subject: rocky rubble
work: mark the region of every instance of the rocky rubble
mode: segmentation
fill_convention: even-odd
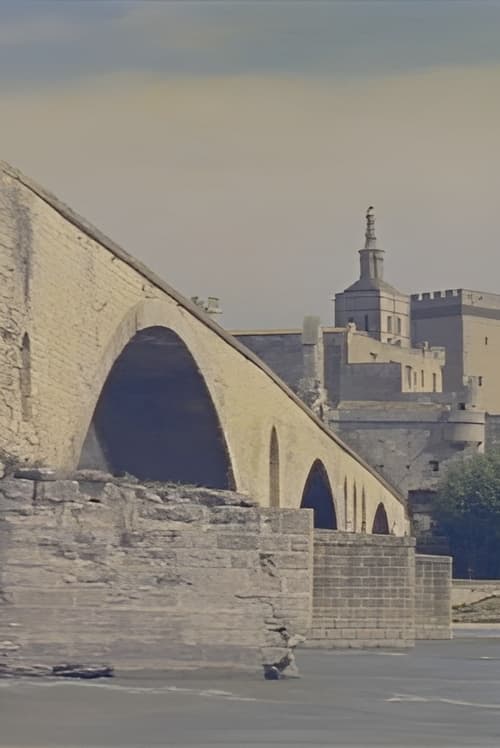
[[[52,666],[40,664],[27,665],[29,664],[4,663],[0,663],[0,677],[52,677],[50,676],[83,679],[92,679],[104,677],[113,677],[114,671],[112,667],[108,665],[97,664],[87,665],[66,663]]]

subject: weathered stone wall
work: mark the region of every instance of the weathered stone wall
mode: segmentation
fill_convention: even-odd
[[[391,536],[357,534],[317,530],[314,533],[314,573],[312,630],[307,642],[308,646],[325,648],[377,646],[392,647],[406,647],[414,645],[415,541],[411,538],[395,538]]]
[[[80,473],[78,480],[38,481],[8,478],[0,481],[0,659],[51,664],[63,661],[107,661],[118,667],[190,667],[195,666],[254,667],[279,661],[295,637],[305,635],[310,626],[312,578],[312,511],[261,509],[237,494],[168,485],[146,486],[123,482],[107,483],[104,476]]]
[[[395,393],[399,393],[402,388],[402,368],[400,363],[375,363],[360,363],[346,364],[340,368],[340,395],[343,400],[376,400],[387,401],[393,398]]]
[[[406,495],[408,491],[434,489],[448,465],[457,460],[476,453],[483,447],[476,444],[453,443],[447,438],[449,434],[449,412],[438,404],[428,403],[351,403],[342,404],[328,413],[328,425],[335,432],[401,491]],[[485,419],[483,414],[478,414],[477,420]]]
[[[451,590],[452,580],[451,557],[436,556],[416,554],[415,559],[415,639],[451,639]]]

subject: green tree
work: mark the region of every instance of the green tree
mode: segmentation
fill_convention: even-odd
[[[435,506],[435,516],[441,530],[448,538],[453,559],[455,578],[500,578],[500,452],[492,451],[482,455],[476,455],[450,466],[439,486]]]

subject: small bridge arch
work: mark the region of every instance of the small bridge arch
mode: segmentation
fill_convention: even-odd
[[[377,507],[374,517],[372,528],[372,534],[389,534],[389,528],[388,519],[384,504],[380,502]]]
[[[314,510],[314,524],[315,528],[337,530],[337,519],[334,499],[330,483],[326,469],[321,460],[317,459],[313,464],[308,475],[304,486],[301,503],[301,508],[308,508]]]

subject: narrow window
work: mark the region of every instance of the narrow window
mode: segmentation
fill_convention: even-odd
[[[270,507],[280,507],[280,482],[279,447],[277,435],[275,427],[273,427],[271,432],[270,449]]]
[[[398,317],[397,320],[397,334],[400,335],[401,335],[402,331],[402,325],[401,318]]]
[[[344,516],[345,530],[348,530],[349,521],[348,518],[348,487],[347,476],[344,481]]]
[[[430,467],[433,472],[438,472],[439,470],[439,461],[435,460],[430,460],[429,463]]]
[[[387,319],[387,329],[388,333],[392,333],[392,316],[388,316]]]
[[[422,390],[425,386],[425,375],[424,370],[421,370],[421,384]]]
[[[415,388],[417,385],[417,371],[413,372],[413,384]]]
[[[20,386],[22,419],[25,421],[31,419],[32,415],[31,394],[31,361],[30,342],[29,335],[25,333],[22,340],[21,353]]]
[[[406,372],[407,388],[411,390],[412,382],[412,369],[409,365],[405,367]]]
[[[362,497],[361,520],[361,531],[362,533],[366,533],[366,498],[365,489],[363,486],[362,493]]]
[[[357,491],[356,484],[354,481],[353,488],[353,526],[352,528],[353,532],[357,532]]]
[[[433,392],[436,392],[437,390],[437,375],[438,374],[434,373],[432,375],[433,388]]]
[[[478,385],[481,386],[483,385],[483,378],[484,377],[480,376],[478,378]]]
[[[365,320],[365,331],[369,331],[369,317],[366,313],[364,320]]]
[[[484,343],[486,347],[488,344],[488,338],[487,335],[484,339]]]

